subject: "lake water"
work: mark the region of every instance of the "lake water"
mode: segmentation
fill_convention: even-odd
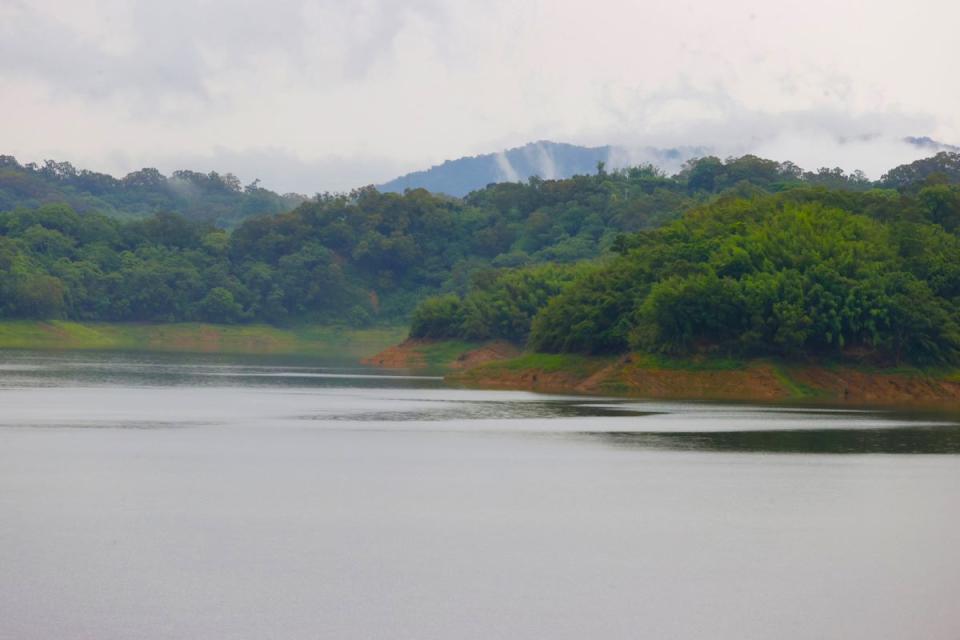
[[[204,357],[10,353],[0,353],[0,638],[211,638],[454,639],[731,638],[960,639],[960,426],[953,415],[632,401],[455,389],[433,379],[301,361]]]

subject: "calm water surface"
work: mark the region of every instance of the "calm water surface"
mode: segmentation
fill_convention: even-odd
[[[954,415],[627,401],[452,389],[437,380],[298,360],[80,354],[60,355],[0,352],[0,638],[333,638],[337,639],[648,638],[913,638],[960,639],[960,429]]]

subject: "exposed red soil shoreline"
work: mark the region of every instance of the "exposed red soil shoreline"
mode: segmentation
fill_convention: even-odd
[[[510,361],[520,353],[516,346],[496,341],[463,353],[455,361],[447,363],[448,379],[464,386],[497,389],[526,390],[540,392],[597,394],[664,399],[725,400],[772,402],[801,400],[862,405],[923,404],[960,406],[960,381],[919,372],[868,371],[852,367],[784,364],[761,360],[744,363],[742,367],[721,369],[656,367],[646,364],[642,356],[585,359],[581,366],[551,370],[522,366],[521,361]],[[364,361],[375,366],[416,368],[424,362],[423,351],[436,341],[409,340]]]
[[[361,364],[389,368],[417,369],[426,367],[426,359],[421,347],[431,344],[432,341],[409,338],[400,344],[392,346],[374,355],[361,360]]]

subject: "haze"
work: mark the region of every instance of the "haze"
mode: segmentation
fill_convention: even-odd
[[[146,166],[233,172],[246,182],[259,177],[269,189],[310,193],[378,182],[452,158],[498,150],[540,139],[595,145],[652,146],[706,146],[721,155],[751,152],[813,168],[824,165],[863,170],[875,178],[882,170],[927,154],[900,141],[905,136],[928,136],[944,143],[960,143],[960,87],[951,79],[960,52],[954,28],[960,23],[960,4],[935,0],[912,2],[744,1],[709,3],[609,0],[589,3],[546,0],[463,2],[366,0],[362,2],[250,1],[0,0],[0,151],[24,162],[53,158],[117,175]]]

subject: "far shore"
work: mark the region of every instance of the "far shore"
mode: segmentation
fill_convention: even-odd
[[[799,363],[767,358],[743,360],[719,358],[672,359],[642,354],[596,357],[567,354],[524,353],[518,346],[502,341],[479,342],[405,339],[408,329],[400,326],[359,329],[309,324],[287,327],[264,325],[220,325],[197,323],[84,323],[65,321],[0,321],[0,350],[114,351],[302,356],[336,360],[384,368],[398,368],[443,373],[450,383],[467,387],[678,400],[714,400],[756,402],[795,402],[852,405],[909,405],[960,408],[960,371],[909,367],[879,368],[840,363]]]
[[[919,405],[960,408],[960,372],[952,370],[921,369],[913,367],[879,368],[839,363],[797,363],[768,358],[741,360],[726,358],[671,359],[636,353],[618,356],[596,357],[567,354],[524,353],[517,347],[504,342],[468,343],[458,341],[408,340],[365,360],[369,364],[386,367],[418,368],[422,367],[445,368],[447,381],[468,387],[519,390],[553,393],[572,393],[674,400],[714,400],[756,402],[795,402],[852,405]]]
[[[358,329],[343,327],[307,324],[288,327],[278,327],[266,325],[220,325],[197,323],[87,323],[63,321],[0,320],[0,349],[41,350],[87,350],[243,354],[298,355],[324,357],[358,361],[402,340],[407,332],[406,327],[381,327]]]

